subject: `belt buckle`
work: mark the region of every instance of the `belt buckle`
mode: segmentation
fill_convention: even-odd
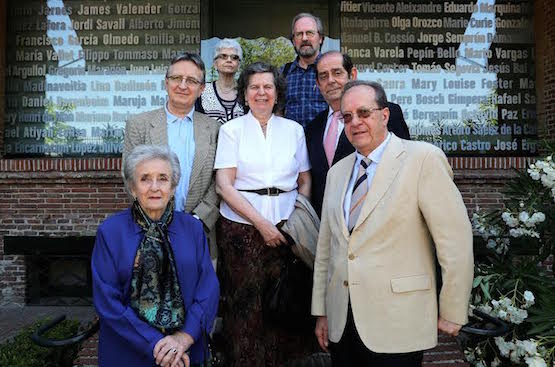
[[[267,195],[270,196],[279,196],[279,189],[275,188],[267,188]]]

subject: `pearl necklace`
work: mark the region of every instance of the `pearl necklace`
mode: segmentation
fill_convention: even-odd
[[[236,92],[236,85],[234,85],[230,88],[227,88],[227,89],[221,86],[216,82],[216,86],[221,94],[228,94],[232,92]]]

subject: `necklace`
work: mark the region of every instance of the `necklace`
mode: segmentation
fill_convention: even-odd
[[[216,82],[216,85],[219,90],[221,94],[226,94],[237,91],[236,90],[236,86],[235,82],[230,88],[225,88]]]
[[[268,123],[267,122],[264,124],[259,125],[261,126],[262,134],[263,132],[264,137],[266,137],[267,129],[267,125]]]

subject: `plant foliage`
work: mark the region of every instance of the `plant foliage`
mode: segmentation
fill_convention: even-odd
[[[49,348],[37,346],[31,339],[31,335],[43,324],[50,320],[40,320],[34,324],[23,329],[20,333],[10,340],[0,346],[0,366],[21,367],[71,367],[79,349],[79,345],[74,345],[65,347]],[[76,334],[79,328],[79,322],[74,320],[65,320],[43,335],[48,338],[57,339],[64,339]]]
[[[515,366],[545,367],[555,365],[554,357],[555,349],[555,284],[553,273],[548,271],[542,264],[549,258],[553,259],[555,245],[553,233],[555,226],[555,164],[552,154],[543,159],[539,159],[524,172],[517,172],[516,178],[507,184],[506,189],[507,200],[504,209],[485,213],[478,210],[473,216],[473,226],[476,232],[481,235],[486,245],[487,255],[476,260],[471,309],[479,309],[511,324],[511,330],[504,336],[473,341],[472,345],[466,349],[465,356],[472,365],[480,367]]]

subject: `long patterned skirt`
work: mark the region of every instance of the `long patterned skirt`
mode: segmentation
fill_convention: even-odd
[[[222,301],[221,314],[223,318],[223,328],[224,338],[227,342],[226,351],[229,366],[245,367],[286,366],[288,362],[301,359],[316,351],[316,339],[313,332],[313,327],[309,321],[307,327],[293,331],[283,325],[268,320],[264,315],[262,300],[264,290],[268,284],[278,278],[285,256],[286,247],[273,248],[265,245],[263,238],[257,230],[252,226],[231,221],[221,217],[217,226],[218,250],[218,272],[221,288]],[[307,319],[312,318],[307,309]]]

